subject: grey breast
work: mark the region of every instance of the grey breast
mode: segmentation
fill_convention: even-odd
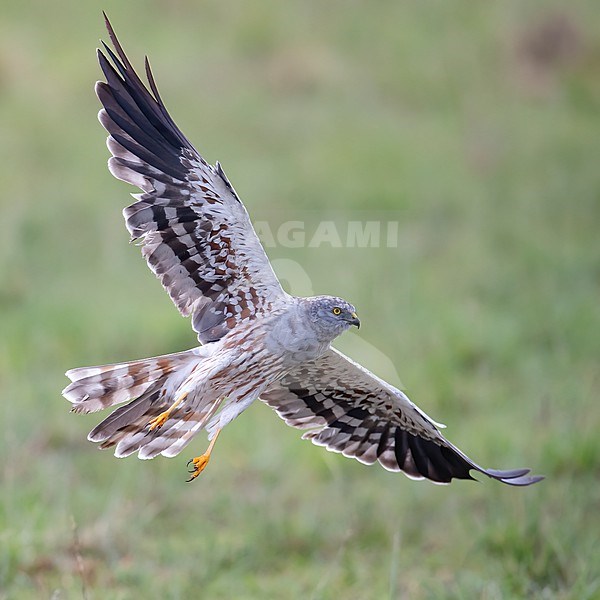
[[[292,303],[279,315],[274,320],[271,331],[266,340],[267,348],[276,355],[283,357],[285,366],[292,367],[316,359],[324,353],[329,346],[329,342],[318,339],[317,333],[308,315],[306,308],[302,303],[301,299],[297,299]]]

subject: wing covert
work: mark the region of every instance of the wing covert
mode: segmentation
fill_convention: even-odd
[[[119,43],[107,18],[106,25],[116,53],[104,44],[106,55],[99,49],[98,59],[107,82],[97,82],[96,93],[103,106],[98,118],[109,134],[107,144],[112,155],[108,167],[115,177],[139,187],[143,193],[134,195],[137,201],[122,211],[133,240],[139,240],[143,256],[183,316],[192,316],[192,325],[202,343],[217,340],[241,322],[252,319],[285,295],[252,226],[247,212],[218,162],[214,167],[208,164],[176,126],[166,109],[158,92],[147,59],[145,65],[150,91],[140,80]]]

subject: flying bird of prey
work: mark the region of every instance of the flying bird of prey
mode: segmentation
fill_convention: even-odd
[[[360,325],[355,308],[345,300],[333,296],[293,297],[283,290],[256,235],[245,208],[219,163],[210,166],[181,132],[165,109],[146,58],[145,69],[149,88],[138,77],[106,19],[114,51],[105,44],[97,56],[106,80],[95,85],[102,107],[98,118],[108,133],[109,171],[117,178],[142,189],[135,202],[123,210],[130,237],[140,242],[142,254],[183,316],[189,316],[201,346],[183,352],[121,364],[73,369],[66,373],[72,382],[63,392],[75,412],[87,413],[125,403],[92,430],[87,438],[102,448],[114,447],[117,458],[137,453],[140,458],[175,457],[204,428],[211,440],[206,452],[190,461],[190,481],[203,472],[220,431],[258,398],[269,405],[291,426],[306,430],[303,438],[369,465],[377,462],[390,471],[401,471],[411,478],[447,483],[453,478],[470,479],[472,470],[507,484],[523,487],[541,480],[524,469],[500,471],[480,467],[441,435],[438,426],[404,394],[330,346],[333,340],[349,328]]]

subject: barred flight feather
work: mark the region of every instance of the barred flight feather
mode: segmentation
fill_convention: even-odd
[[[528,470],[500,471],[485,469],[476,464],[443,437],[434,423],[400,391],[380,379],[332,348],[318,359],[296,368],[261,395],[261,399],[273,408],[291,426],[309,430],[302,436],[318,445],[368,464],[378,461],[386,470],[399,471],[414,479],[426,478],[437,483],[449,483],[453,478],[472,479],[469,471],[474,470],[511,485],[527,485],[539,481],[541,477],[527,476]]]
[[[141,240],[143,255],[181,313],[192,318],[192,324],[201,342],[216,341],[237,325],[270,308],[271,304],[284,294],[252,226],[248,215],[219,163],[214,167],[208,164],[176,126],[162,102],[147,61],[146,69],[150,90],[146,88],[132,67],[108,23],[107,25],[116,53],[104,44],[108,58],[99,49],[98,58],[107,83],[97,82],[96,91],[103,108],[98,118],[109,134],[108,147],[112,155],[108,166],[115,177],[139,187],[144,193],[137,195],[137,201],[122,211],[132,238]]]

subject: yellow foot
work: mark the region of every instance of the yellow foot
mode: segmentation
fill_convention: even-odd
[[[149,421],[147,427],[150,432],[155,430],[161,428],[168,419],[170,415],[170,410],[168,410],[163,412],[156,417]]]
[[[187,462],[187,466],[193,465],[193,469],[189,470],[190,477],[186,482],[190,482],[197,478],[206,467],[208,463],[211,455],[206,453],[202,455],[194,458]]]
[[[188,461],[187,466],[193,465],[193,469],[188,471],[190,473],[190,477],[186,482],[190,482],[199,476],[206,467],[210,459],[211,453],[213,449],[215,443],[219,435],[221,430],[219,428],[215,433],[205,453],[198,457],[193,458]]]
[[[171,414],[178,405],[187,397],[188,393],[184,392],[177,399],[167,410],[161,413],[156,417],[150,420],[147,426],[149,433],[156,430],[161,428],[169,418]]]

